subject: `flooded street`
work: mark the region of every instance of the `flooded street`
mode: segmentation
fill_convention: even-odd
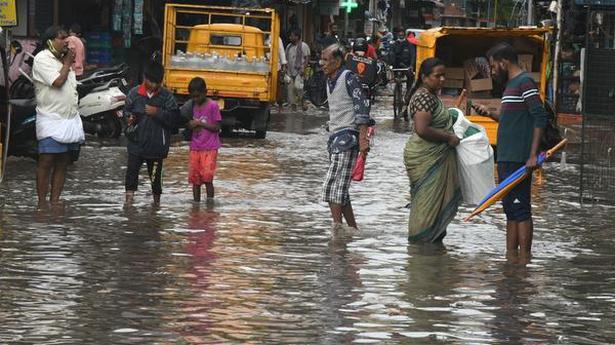
[[[391,105],[381,101],[372,112],[378,123],[374,146],[368,158],[365,181],[352,184],[351,197],[361,232],[353,237],[331,238],[329,209],[320,200],[321,184],[327,167],[325,113],[273,115],[272,130],[265,140],[226,138],[220,151],[215,204],[194,205],[187,179],[188,150],[186,144],[177,141],[165,163],[162,207],[153,207],[144,167],[134,207],[123,207],[126,150],[121,141],[102,141],[92,138],[82,150],[80,159],[70,170],[64,194],[65,208],[46,211],[36,211],[35,161],[12,158],[8,165],[8,175],[0,190],[0,344],[346,344],[350,343],[405,344],[615,344],[615,214],[611,207],[578,205],[578,167],[573,164],[562,170],[557,162],[546,164],[545,184],[534,189],[534,258],[527,266],[505,260],[505,218],[499,205],[467,224],[463,219],[472,209],[464,206],[449,229],[442,249],[407,245],[409,188],[401,153],[408,137],[406,124],[393,123]]]

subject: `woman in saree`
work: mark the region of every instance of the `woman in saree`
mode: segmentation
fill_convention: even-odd
[[[453,133],[453,126],[454,120],[437,95],[444,82],[445,67],[442,61],[436,58],[428,58],[421,65],[418,77],[410,92],[411,98],[408,106],[408,110],[414,121],[415,134],[410,137],[405,147],[404,154],[404,161],[410,182],[411,196],[411,211],[409,219],[409,241],[417,243],[440,243],[446,235],[447,226],[454,218],[462,199],[458,177],[456,153],[455,148],[459,143],[459,138]]]

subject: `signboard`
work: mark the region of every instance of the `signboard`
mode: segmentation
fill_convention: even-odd
[[[0,0],[0,26],[4,27],[17,26],[17,21],[16,0]]]

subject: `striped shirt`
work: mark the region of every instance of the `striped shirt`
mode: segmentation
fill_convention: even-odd
[[[497,156],[498,162],[513,162],[524,163],[529,159],[533,137],[534,128],[545,128],[547,121],[547,115],[536,84],[534,81],[527,73],[524,72],[508,81],[503,94],[499,125],[498,128]]]

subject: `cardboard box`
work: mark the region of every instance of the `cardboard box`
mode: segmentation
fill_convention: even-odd
[[[477,57],[472,59],[465,60],[463,64],[464,68],[464,79],[480,79],[489,78],[491,75],[490,66],[488,60],[484,58]]]
[[[451,79],[447,78],[444,82],[443,87],[446,88],[462,89],[464,86],[464,80],[462,79]]]
[[[463,80],[465,77],[465,72],[464,68],[446,68],[445,73],[446,78],[448,79]]]
[[[485,78],[483,79],[479,79],[469,80],[466,86],[467,89],[472,92],[484,91],[488,91],[493,89],[493,83],[491,78]]]
[[[519,66],[522,69],[528,72],[532,72],[533,71],[532,66],[533,68],[533,55],[529,54],[519,54],[517,57]]]

